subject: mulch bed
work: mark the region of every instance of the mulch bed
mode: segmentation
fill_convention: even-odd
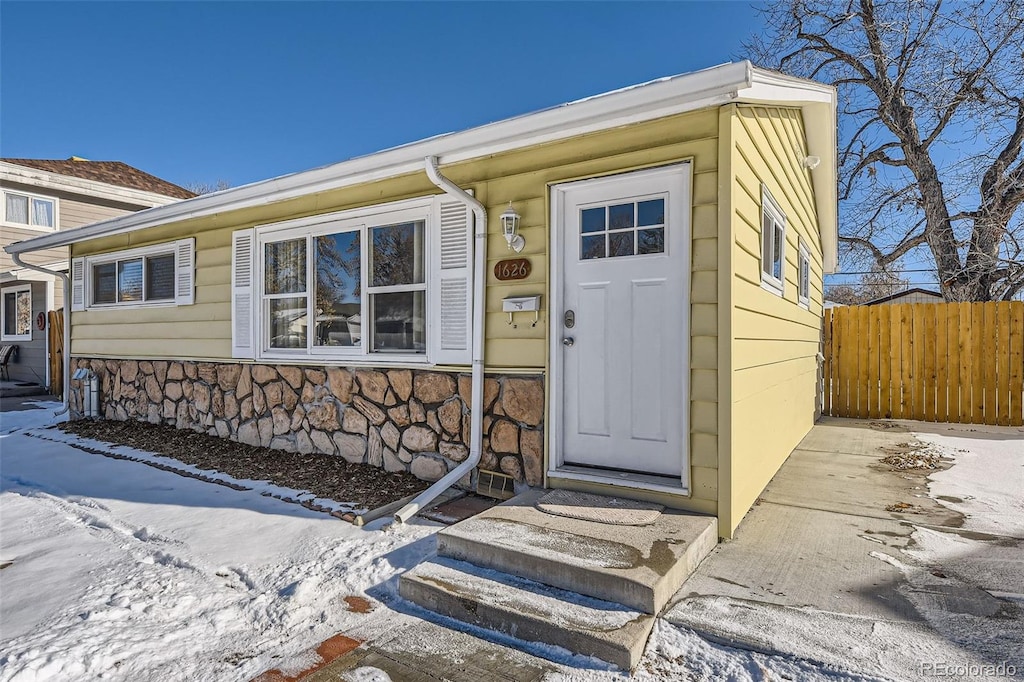
[[[277,485],[311,493],[319,497],[370,509],[382,506],[426,489],[428,484],[405,472],[392,473],[376,467],[348,463],[341,457],[317,453],[303,454],[253,446],[196,432],[136,421],[78,420],[57,425],[60,430],[86,438],[130,447],[164,456],[201,469],[218,471],[238,479],[269,481]]]

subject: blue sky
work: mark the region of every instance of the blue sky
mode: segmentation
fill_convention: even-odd
[[[120,160],[179,184],[225,180],[233,186],[322,165],[445,132],[466,128],[662,76],[699,69],[739,58],[742,43],[758,26],[749,2],[379,3],[316,2],[26,3],[4,1],[0,9],[0,156],[61,159],[76,155],[96,160]]]

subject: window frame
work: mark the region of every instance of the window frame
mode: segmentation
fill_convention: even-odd
[[[59,230],[59,197],[7,188],[3,188],[1,194],[2,205],[1,210],[4,224],[22,229],[26,229],[41,232],[50,232]],[[21,196],[28,198],[28,222],[24,223],[16,221],[10,219],[7,213],[7,195]],[[53,225],[49,226],[32,224],[32,200],[49,201],[53,206]]]
[[[800,237],[798,247],[798,263],[797,292],[798,304],[805,309],[809,309],[810,297],[810,254],[805,241]]]
[[[786,216],[766,186],[762,185],[762,196],[759,227],[760,233],[760,257],[761,283],[762,288],[784,298],[785,292],[786,245]],[[772,270],[775,261],[767,262],[765,256],[766,252],[774,253],[775,240],[777,232],[781,242],[779,250],[780,270],[780,276],[776,278]],[[769,232],[765,230],[765,218],[772,220],[772,228]],[[772,238],[771,250],[766,249],[765,238]]]
[[[156,245],[85,257],[83,281],[85,306],[85,310],[101,310],[131,308],[150,308],[173,307],[180,305],[177,301],[178,263],[177,254],[177,242],[170,242]],[[115,281],[115,301],[107,303],[96,303],[94,298],[93,271],[96,266],[114,263],[115,267],[115,279],[119,275],[117,263],[141,259],[143,265],[142,280],[142,299],[137,301],[122,301],[116,300],[120,293],[119,287]],[[169,299],[146,300],[146,263],[148,259],[157,256],[171,256],[174,263],[174,291]]]
[[[255,226],[254,314],[253,318],[256,359],[321,360],[340,359],[378,364],[428,364],[432,361],[433,317],[431,290],[439,285],[431,260],[435,233],[438,229],[433,215],[434,196],[420,198],[325,214],[276,223]],[[314,241],[316,237],[358,230],[360,234],[360,298],[361,336],[359,346],[319,346],[315,344],[315,306],[316,268]],[[306,307],[307,327],[305,348],[270,348],[269,299],[282,296],[266,294],[266,244],[300,238],[306,239]],[[424,226],[423,253],[424,283],[371,287],[370,271],[373,228],[421,221]],[[371,298],[373,294],[412,291],[421,289],[424,293],[424,352],[372,351]],[[299,296],[303,294],[289,294],[283,297]]]
[[[33,334],[34,311],[32,296],[32,285],[29,284],[6,287],[0,290],[0,341],[31,341]],[[23,292],[27,292],[29,297],[29,303],[30,309],[28,330],[27,334],[6,334],[6,304],[5,297],[10,294],[17,294]]]

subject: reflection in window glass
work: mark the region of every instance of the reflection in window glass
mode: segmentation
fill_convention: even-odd
[[[609,230],[631,228],[634,224],[633,219],[634,203],[609,206]]]
[[[638,226],[646,226],[661,225],[665,223],[664,214],[664,199],[656,199],[654,200],[643,201],[638,203]]]
[[[652,229],[638,230],[638,254],[646,254],[663,253],[665,249],[664,246],[664,228],[656,228]]]
[[[592,208],[581,211],[581,232],[586,233],[604,231],[605,227],[605,207]]]
[[[118,280],[117,284],[118,292],[118,301],[141,301],[143,293],[143,267],[141,258],[136,260],[122,261],[118,261]]]
[[[774,233],[773,248],[772,275],[778,280],[782,280],[782,248],[784,236],[781,225],[776,224]]]
[[[372,228],[371,286],[392,286],[425,283],[423,249],[424,221],[408,223],[376,227]]]
[[[609,245],[608,243],[609,256],[613,257],[634,255],[634,233],[632,230],[620,233],[611,233],[609,236]]]
[[[93,303],[116,303],[116,263],[106,263],[97,265],[92,268],[92,281]]]
[[[313,345],[319,346],[359,346],[361,339],[361,262],[360,234],[357,230],[316,237],[314,241],[315,253],[316,331]]]
[[[265,293],[272,294],[305,293],[306,289],[306,238],[299,238],[278,242],[265,244]]]
[[[377,352],[397,351],[422,353],[426,350],[425,327],[425,292],[421,290],[415,291],[376,294],[371,297],[373,313],[373,340],[372,349]]]
[[[175,295],[175,259],[173,254],[157,256],[146,258],[146,292],[145,296],[147,301],[173,299]]]
[[[583,236],[581,240],[581,259],[586,260],[598,258],[603,258],[606,256],[605,247],[605,234],[593,235]]]
[[[3,334],[10,336],[30,336],[32,332],[31,326],[32,322],[31,290],[26,290],[5,292],[3,296]]]
[[[306,296],[275,299],[269,300],[270,347],[279,349],[294,348],[306,348],[308,319],[307,315]]]

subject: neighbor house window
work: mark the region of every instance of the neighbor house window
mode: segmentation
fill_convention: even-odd
[[[801,237],[799,245],[798,274],[799,275],[798,296],[798,303],[805,308],[809,308],[810,280],[810,261],[809,252]]]
[[[306,354],[426,354],[427,342],[427,219],[430,207],[381,212],[357,218],[330,217],[312,225],[264,231],[261,238],[263,347],[265,351],[302,352]]]
[[[14,287],[2,289],[2,341],[30,341],[32,336],[32,298],[31,285]]]
[[[4,218],[5,222],[39,228],[53,229],[56,225],[56,210],[57,200],[53,198],[17,192],[4,191]]]
[[[76,259],[72,272],[73,308],[81,299],[87,308],[190,304],[193,298],[193,266],[194,239],[190,238],[154,246]]]
[[[783,294],[784,282],[785,215],[766,188],[762,188],[761,235],[761,278],[763,287],[780,295]]]

